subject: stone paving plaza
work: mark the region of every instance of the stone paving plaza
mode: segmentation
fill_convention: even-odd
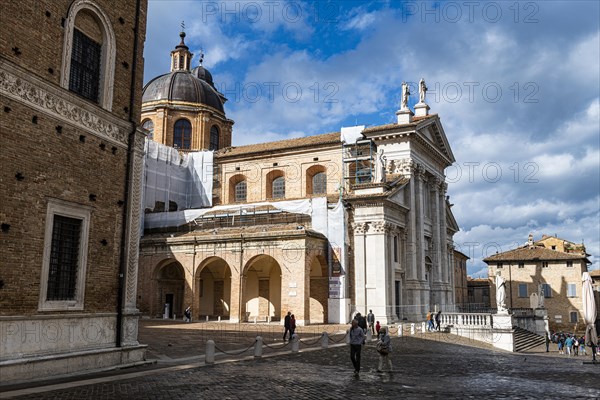
[[[148,365],[44,383],[44,386],[24,385],[0,388],[0,398],[55,399],[269,399],[346,399],[369,396],[380,399],[431,398],[532,398],[545,399],[600,398],[600,364],[590,364],[591,357],[569,357],[558,354],[555,345],[548,354],[541,347],[525,353],[517,354],[494,350],[490,346],[440,332],[392,338],[394,372],[376,373],[378,357],[372,341],[363,348],[362,370],[359,376],[355,376],[349,357],[349,349],[343,342],[343,334],[332,335],[343,330],[344,326],[301,328],[299,334],[303,340],[299,353],[291,353],[289,344],[281,342],[281,326],[244,325],[244,332],[224,332],[223,325],[207,324],[187,324],[158,321],[144,321],[140,328],[140,339],[149,346],[148,356],[159,361]],[[220,355],[214,365],[205,366],[200,344],[210,336],[218,335],[217,347],[230,353],[239,352],[251,345],[258,331],[272,347],[266,347],[262,358],[254,359],[252,349],[236,357]],[[317,343],[319,329],[331,332],[333,340],[341,342],[322,350]]]

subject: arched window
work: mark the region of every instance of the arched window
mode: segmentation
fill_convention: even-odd
[[[209,150],[218,150],[219,148],[219,130],[217,126],[213,125],[210,130],[210,137]]]
[[[362,168],[357,170],[356,175],[356,183],[367,183],[371,182],[371,170],[368,168]]]
[[[191,149],[191,125],[189,121],[185,119],[181,119],[176,122],[174,126],[173,141],[173,147],[180,149]]]
[[[247,196],[247,183],[245,180],[237,183],[234,188],[234,196],[235,202],[246,202]]]
[[[142,123],[142,128],[147,131],[147,138],[152,141],[153,137],[154,125],[152,121],[153,120],[147,119]]]
[[[275,178],[272,183],[272,198],[276,199],[281,198],[285,198],[285,178],[282,176]]]
[[[116,54],[116,38],[107,14],[94,3],[87,0],[75,0],[71,5],[67,18],[64,24],[64,40],[61,69],[61,86],[85,98],[97,103],[108,111],[112,109],[115,64]]]
[[[324,172],[320,172],[315,174],[312,178],[312,194],[326,194],[327,192],[327,180],[326,173]]]

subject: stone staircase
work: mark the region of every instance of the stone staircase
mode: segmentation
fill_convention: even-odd
[[[524,329],[515,326],[513,330],[514,334],[514,351],[519,352],[523,351],[545,344],[545,339],[544,337]]]

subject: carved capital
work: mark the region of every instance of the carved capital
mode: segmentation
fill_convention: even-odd
[[[376,221],[371,224],[371,227],[370,232],[377,234],[385,233],[389,233],[392,229],[395,226],[385,221]]]
[[[352,229],[354,230],[354,234],[357,235],[363,235],[367,232],[369,228],[368,223],[361,222],[363,223],[352,223]]]

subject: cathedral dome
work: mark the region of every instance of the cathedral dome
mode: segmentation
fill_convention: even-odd
[[[144,87],[142,97],[142,103],[164,100],[173,101],[180,101],[204,104],[224,113],[223,102],[222,97],[212,85],[212,77],[208,71],[201,67],[196,67],[193,71],[181,70],[171,72],[157,77],[152,80]],[[202,77],[208,77],[209,81],[201,78],[195,74],[199,72],[202,73]]]

